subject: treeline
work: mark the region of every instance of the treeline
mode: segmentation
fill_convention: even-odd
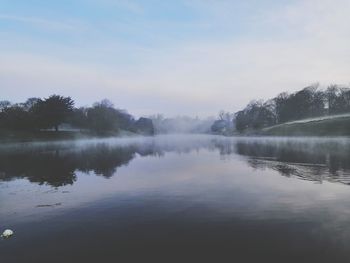
[[[82,107],[78,108],[74,107],[74,101],[69,97],[65,97],[57,95],[53,95],[45,99],[37,98],[29,98],[23,103],[17,103],[13,104],[8,101],[0,101],[0,129],[11,131],[32,131],[51,130],[59,131],[61,125],[65,125],[67,129],[73,130],[75,129],[87,131],[99,134],[116,133],[122,130],[150,135],[154,134],[154,130],[152,120],[145,118],[141,118],[137,120],[131,115],[124,110],[116,109],[110,101],[104,100],[95,103],[90,107]]]
[[[240,132],[247,130],[255,130],[274,125],[297,120],[338,114],[350,113],[350,89],[347,87],[343,87],[336,85],[332,85],[323,91],[317,84],[305,88],[295,93],[289,93],[285,92],[281,93],[276,97],[265,101],[252,101],[242,110],[235,113],[235,128]]]

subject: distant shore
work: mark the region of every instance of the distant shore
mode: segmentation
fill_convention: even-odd
[[[136,136],[141,134],[134,133],[129,131],[121,130],[118,132],[98,134],[87,131],[27,131],[14,131],[0,130],[0,143],[25,142],[49,141],[72,140],[82,139],[97,138],[121,137],[130,136]]]

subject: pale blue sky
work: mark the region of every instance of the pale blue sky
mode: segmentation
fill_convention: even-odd
[[[203,116],[214,115],[221,109],[236,111],[254,98],[269,98],[284,90],[293,91],[315,82],[325,85],[332,83],[348,84],[349,80],[350,56],[350,19],[348,15],[350,4],[347,0],[253,0],[238,1],[218,0],[143,1],[139,0],[74,0],[68,1],[0,0],[0,98],[18,102],[32,96],[45,97],[53,93],[72,96],[78,105],[88,105],[97,100],[108,98],[118,107],[128,109],[131,114],[146,115],[160,112],[171,116],[182,114]]]

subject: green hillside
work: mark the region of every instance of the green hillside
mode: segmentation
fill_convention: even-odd
[[[345,116],[336,116],[327,118],[304,121],[291,122],[270,127],[264,129],[260,132],[264,135],[285,136],[350,136],[350,116],[349,115]]]

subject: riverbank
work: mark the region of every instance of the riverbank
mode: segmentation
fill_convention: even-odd
[[[311,119],[307,120],[303,120],[281,124],[263,129],[257,132],[260,135],[283,136],[350,136],[350,115],[340,115],[338,116],[332,116],[320,118]]]
[[[73,140],[82,139],[97,138],[120,137],[132,136],[136,136],[139,134],[128,131],[122,130],[116,132],[112,132],[100,134],[95,133],[87,131],[57,131],[59,132],[53,131],[14,131],[0,130],[0,143],[24,142],[45,141],[50,141]]]

